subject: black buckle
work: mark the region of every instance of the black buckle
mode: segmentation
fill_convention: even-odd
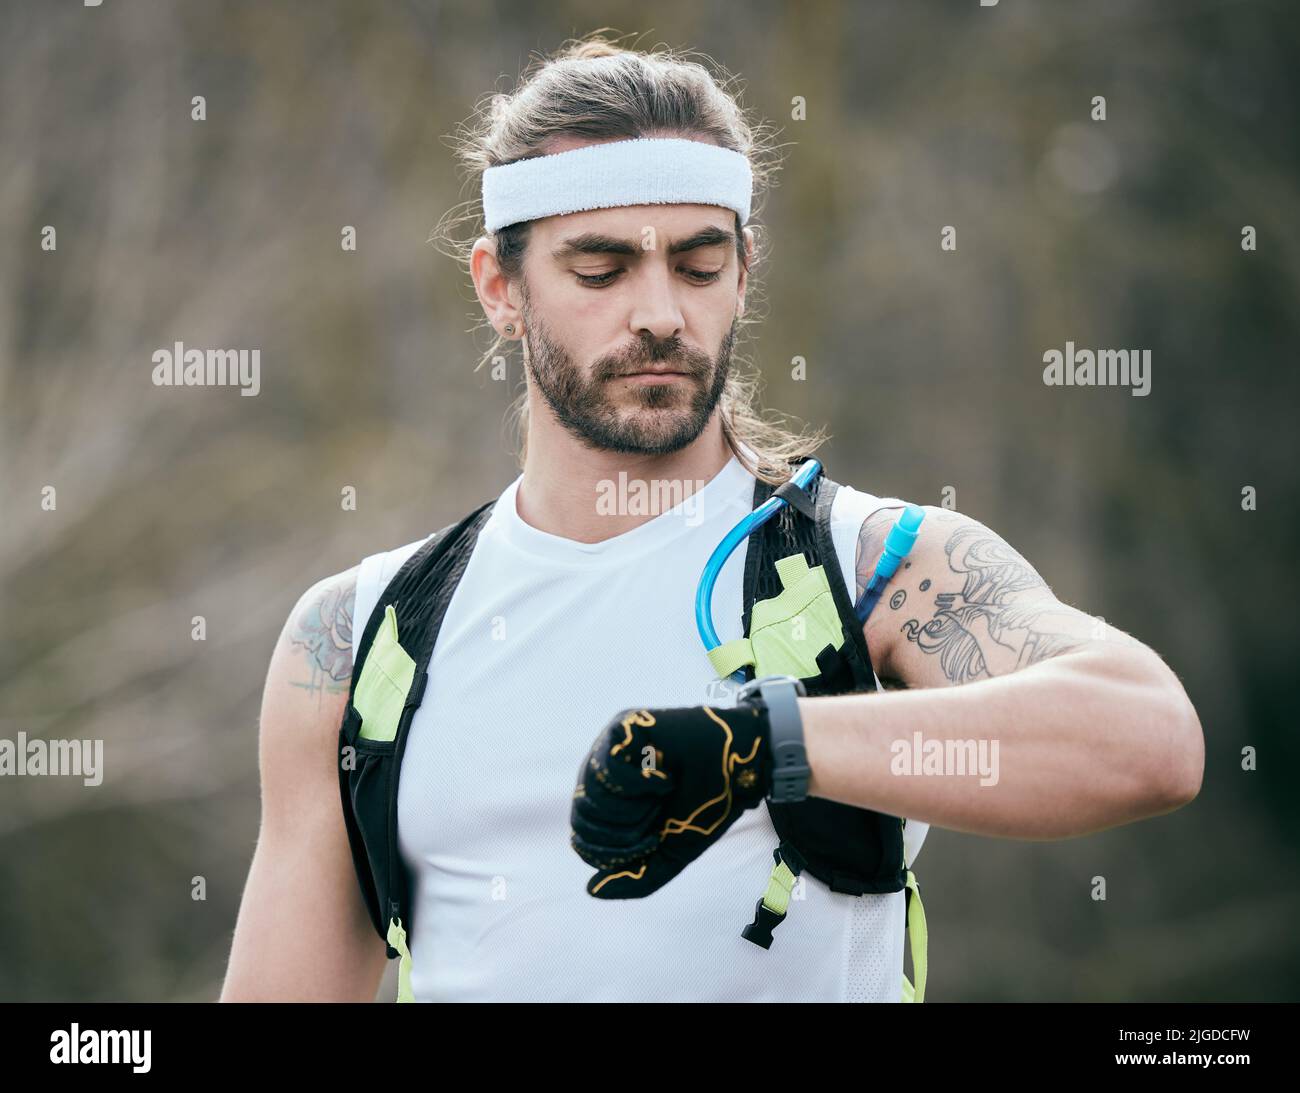
[[[754,921],[744,928],[741,936],[765,949],[770,949],[773,939],[773,931],[786,918],[786,913],[777,913],[766,906],[763,901],[764,897],[760,897],[756,903]],[[793,847],[783,841],[773,852],[774,861],[778,863],[784,861],[797,878],[806,866],[805,858]]]
[[[754,921],[745,927],[742,932],[742,937],[758,945],[766,950],[770,949],[773,939],[773,931],[784,919],[786,915],[777,913],[766,907],[761,896],[756,903]]]

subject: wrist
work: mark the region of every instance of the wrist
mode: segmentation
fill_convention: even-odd
[[[807,798],[812,772],[808,763],[799,700],[806,693],[802,682],[789,676],[765,676],[748,683],[740,690],[740,700],[756,702],[764,707],[767,715],[768,761],[765,765],[766,794],[772,802],[778,804],[794,803]]]

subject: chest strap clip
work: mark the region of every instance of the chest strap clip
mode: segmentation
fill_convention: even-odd
[[[773,939],[773,931],[784,919],[788,911],[790,896],[795,882],[805,865],[804,859],[792,846],[783,842],[772,852],[776,863],[772,871],[766,892],[755,904],[755,920],[744,928],[741,936],[765,949],[770,949]]]

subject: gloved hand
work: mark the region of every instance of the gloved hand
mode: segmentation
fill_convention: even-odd
[[[728,710],[708,706],[620,712],[599,734],[581,768],[571,810],[572,846],[583,860],[599,870],[587,883],[587,892],[601,899],[641,898],[659,889],[709,848],[748,809],[758,806],[771,791],[770,725],[765,704],[756,696]]]

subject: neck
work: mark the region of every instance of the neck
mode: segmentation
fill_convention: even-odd
[[[661,483],[671,483],[674,503],[691,495],[716,475],[733,456],[723,434],[719,414],[715,413],[697,439],[679,451],[658,456],[589,449],[546,415],[530,412],[525,465],[516,500],[518,514],[526,523],[544,532],[584,543],[599,542],[624,533],[658,516],[658,510],[646,513],[637,505],[634,512],[608,512],[608,506],[597,502],[617,488],[622,472],[628,489],[641,489],[634,483],[645,482],[649,497],[668,496],[669,490],[660,490]]]

